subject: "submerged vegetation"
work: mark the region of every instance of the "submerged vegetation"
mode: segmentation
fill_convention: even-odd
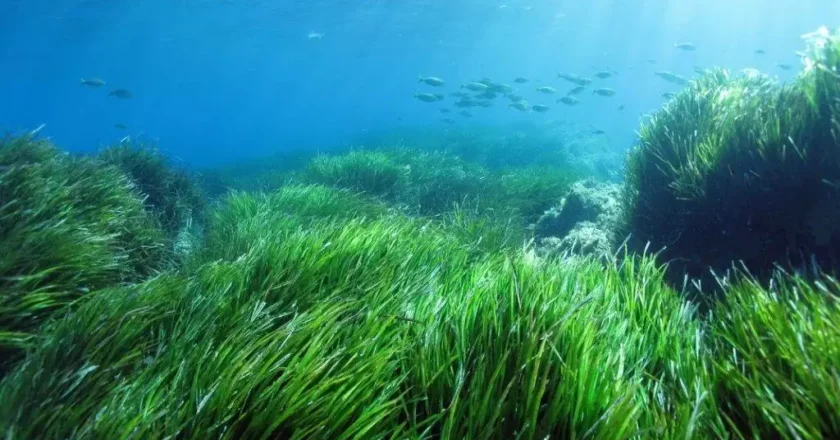
[[[43,321],[89,292],[125,282],[138,281],[162,267],[165,257],[164,236],[144,210],[141,196],[129,179],[116,169],[94,159],[75,158],[62,154],[47,142],[24,137],[0,140],[0,280],[0,358],[5,363],[16,359],[21,349],[35,345],[35,332]]]
[[[837,438],[840,433],[840,381],[836,367],[840,361],[840,300],[840,283],[834,278],[825,277],[809,282],[799,276],[778,276],[770,289],[764,288],[755,280],[747,279],[727,289],[727,303],[717,311],[718,317],[712,321],[711,330],[714,337],[714,370],[717,377],[715,390],[721,415],[728,426],[753,438]]]
[[[593,177],[603,180],[618,180],[623,154],[620,149],[610,145],[601,137],[593,135],[589,130],[575,124],[554,121],[542,124],[518,124],[505,130],[490,126],[477,125],[471,128],[455,128],[444,131],[424,129],[403,129],[385,132],[370,132],[352,139],[351,145],[363,145],[365,148],[334,147],[319,154],[313,151],[298,151],[282,152],[262,160],[230,164],[203,172],[203,184],[209,194],[216,196],[223,194],[227,189],[270,191],[289,183],[303,168],[326,167],[326,163],[311,165],[311,161],[318,156],[335,157],[346,155],[353,151],[372,154],[367,156],[343,157],[340,162],[347,168],[351,161],[374,161],[373,153],[382,153],[378,161],[396,165],[413,165],[418,161],[424,160],[423,165],[433,165],[437,160],[452,166],[466,160],[472,170],[479,170],[484,173],[500,173],[513,169],[552,170],[582,177]],[[413,167],[415,171],[428,173],[433,171]]]
[[[723,70],[710,71],[677,96],[642,128],[640,145],[631,155],[628,167],[626,206],[628,233],[633,234],[632,247],[641,249],[650,244],[653,249],[665,248],[662,257],[669,261],[676,282],[682,282],[683,276],[713,282],[712,271],[720,276],[728,270],[733,261],[739,261],[760,278],[767,278],[778,264],[797,270],[816,261],[824,268],[840,269],[840,139],[838,133],[840,82],[840,40],[827,36],[820,42],[829,46],[811,51],[810,65],[793,84],[783,85],[759,74],[734,76]]]
[[[162,153],[147,145],[135,145],[124,142],[104,149],[99,155],[100,159],[119,168],[129,177],[145,198],[145,203],[167,233],[174,236],[193,219],[200,221],[206,208],[204,198],[198,185],[186,170],[174,167]]]
[[[733,78],[723,71],[711,71],[677,96],[643,128],[640,146],[631,154],[625,190],[624,221],[633,238],[610,259],[537,253],[532,238],[550,225],[531,227],[547,210],[563,232],[574,229],[561,212],[574,206],[593,215],[601,226],[617,222],[618,201],[600,210],[598,182],[572,183],[582,172],[568,162],[494,164],[446,149],[376,148],[317,156],[297,166],[278,169],[271,188],[239,188],[219,195],[211,206],[195,188],[194,176],[176,171],[157,152],[120,146],[92,159],[59,154],[49,143],[28,137],[6,139],[0,147],[0,316],[4,366],[0,392],[0,429],[11,438],[549,438],[774,438],[811,439],[840,437],[840,348],[840,283],[834,278],[836,242],[832,212],[813,209],[831,207],[837,189],[840,40],[827,36],[796,84],[782,87],[763,77]],[[727,277],[716,277],[719,292],[703,315],[682,289],[682,276],[727,270],[735,259],[743,263]],[[172,236],[189,217],[201,213],[205,225],[200,245],[182,259],[170,263]],[[809,272],[772,270],[774,264],[796,268],[794,251],[813,256]]]
[[[450,210],[456,205],[476,206],[487,209],[512,210],[533,222],[565,193],[574,178],[574,174],[559,167],[527,168],[518,167],[505,170],[492,171],[458,157],[436,152],[430,153],[416,150],[398,149],[389,151],[354,151],[344,155],[316,157],[303,173],[302,180],[307,183],[324,184],[361,192],[387,200],[412,212],[424,215],[438,215]]]

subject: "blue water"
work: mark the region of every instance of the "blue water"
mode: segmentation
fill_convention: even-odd
[[[680,89],[652,75],[656,70],[670,70],[690,78],[695,67],[757,68],[786,80],[794,76],[800,64],[795,52],[804,48],[800,35],[823,25],[835,28],[840,17],[840,2],[833,0],[554,0],[319,1],[272,0],[0,0],[0,130],[15,131],[46,125],[42,133],[70,151],[90,152],[129,135],[156,140],[163,150],[193,165],[205,165],[270,154],[286,149],[319,148],[346,142],[363,133],[421,127],[444,130],[452,126],[440,123],[439,104],[424,103],[412,97],[416,91],[438,91],[416,82],[418,74],[439,76],[448,82],[442,93],[454,92],[460,83],[485,77],[510,84],[517,75],[542,82],[519,86],[526,100],[553,106],[549,113],[521,113],[507,108],[504,98],[492,109],[471,109],[475,117],[457,123],[500,126],[527,121],[566,120],[606,130],[609,142],[621,147],[632,143],[642,114],[655,110],[663,101],[659,94]],[[532,89],[545,84],[564,92],[573,86],[556,77],[559,71],[588,76],[601,69],[616,70],[620,75],[597,83],[618,91],[613,98],[584,95],[578,107],[566,108]],[[100,90],[79,85],[80,78],[100,77],[109,83]],[[128,88],[135,96],[125,101],[108,96],[109,88]],[[673,46],[686,41],[697,45],[696,52],[682,52]],[[780,62],[795,66],[786,73],[775,66]],[[452,108],[453,98],[447,96],[442,105]],[[117,123],[127,125],[127,131],[114,128]],[[767,55],[754,55],[756,49],[764,49]],[[307,38],[312,31],[323,37]]]

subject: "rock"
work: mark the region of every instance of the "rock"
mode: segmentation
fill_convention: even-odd
[[[192,217],[188,216],[179,229],[179,231],[173,243],[173,250],[174,256],[182,261],[189,257],[199,246],[199,243],[202,232],[198,226],[192,221]]]
[[[613,253],[616,241],[615,233],[621,214],[620,202],[621,188],[618,184],[603,183],[590,179],[573,183],[568,195],[562,199],[559,205],[547,211],[538,221],[535,227],[535,233],[540,254],[565,254],[611,258]]]

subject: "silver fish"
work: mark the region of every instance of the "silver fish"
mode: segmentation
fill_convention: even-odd
[[[105,81],[99,78],[82,78],[81,81],[81,85],[83,85],[91,87],[100,87],[106,85]]]
[[[117,98],[124,99],[128,99],[132,97],[133,97],[133,95],[129,90],[120,88],[121,89],[116,89],[111,91],[108,96],[113,96]]]

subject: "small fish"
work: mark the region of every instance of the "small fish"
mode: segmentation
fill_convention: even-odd
[[[476,101],[476,105],[480,107],[487,108],[491,107],[493,106],[493,102],[488,100],[481,100],[477,102]]]
[[[470,82],[461,86],[461,88],[466,88],[467,90],[479,92],[477,91],[485,91],[488,89],[488,85],[480,82]]]
[[[705,73],[706,71],[707,70],[699,66],[695,66],[694,68],[694,72],[701,75]]]
[[[134,96],[133,95],[129,90],[128,90],[120,88],[121,89],[116,89],[111,91],[108,96],[113,96],[117,98],[124,99],[128,99]]]
[[[591,83],[592,80],[580,77],[576,75],[564,73],[558,73],[558,77],[559,77],[565,80],[573,83],[579,86],[585,86]]]
[[[474,107],[478,105],[477,102],[472,100],[473,99],[466,98],[462,98],[462,99],[458,101],[453,104],[457,107],[462,108],[467,108]]]
[[[570,90],[570,91],[566,94],[571,96],[578,95],[587,89],[583,86],[579,86]]]
[[[596,73],[595,76],[601,79],[605,79],[609,78],[613,75],[611,72],[605,71],[600,71]]]
[[[106,85],[105,81],[99,78],[87,78],[89,79],[82,78],[81,81],[81,85],[92,87],[100,87]]]
[[[600,129],[597,129],[590,132],[594,135],[601,135],[605,134],[605,131]]]
[[[463,98],[468,96],[468,94],[464,92],[454,92],[449,94],[449,95],[455,97]]]
[[[537,104],[532,106],[531,109],[537,112],[544,113],[550,110],[550,108],[549,106]]]
[[[510,101],[514,102],[518,101],[522,101],[524,99],[522,96],[513,94],[508,94],[507,97]]]
[[[418,82],[421,82],[435,87],[439,87],[444,85],[446,83],[441,78],[430,76],[428,77],[418,76]]]
[[[646,62],[651,65],[653,65],[657,64],[657,61],[654,59],[647,59]]]
[[[674,45],[675,48],[680,49],[686,51],[694,51],[697,49],[696,45],[695,45],[691,43],[680,43]]]
[[[519,101],[509,104],[509,107],[511,107],[520,111],[526,112],[530,109],[530,105],[527,101],[521,100],[523,101]]]
[[[420,93],[414,93],[414,97],[421,101],[426,102],[436,102],[444,99],[444,96],[440,94]]]
[[[663,92],[660,96],[666,99],[671,99],[675,97],[676,96],[675,93],[669,92]]]
[[[114,123],[114,128],[118,129],[123,130],[127,129],[127,126],[123,124],[119,123],[115,124]]]
[[[669,82],[680,85],[684,85],[688,84],[688,80],[681,76],[668,71],[659,71],[654,74]]]
[[[556,93],[556,89],[552,87],[548,86],[541,86],[543,87],[536,88],[536,91],[547,94],[551,94]]]
[[[456,123],[456,121],[452,119],[448,118],[444,118],[440,120],[447,124],[452,124]]]
[[[474,115],[470,112],[465,110],[458,113],[460,115],[468,118],[473,116]]]
[[[566,96],[557,100],[558,103],[562,103],[566,105],[573,106],[578,104],[579,100],[571,96]]]
[[[491,87],[495,84],[494,83],[492,79],[488,77],[485,77],[480,80],[475,82],[486,85],[487,87]]]
[[[778,63],[777,66],[778,67],[783,70],[787,70],[785,71],[792,69],[792,66],[788,64],[782,63]]]
[[[506,84],[494,84],[488,87],[490,88],[488,89],[496,93],[507,94],[513,92],[513,88],[510,86]]]
[[[756,49],[754,52],[754,54],[758,55],[762,55],[766,54],[766,51],[762,49]]]
[[[623,111],[626,107],[625,105],[621,105],[618,107],[618,111]]]
[[[518,77],[514,79],[514,82],[518,84],[523,84],[528,82],[529,80],[523,77]]]
[[[438,110],[440,111],[439,112],[443,114],[451,113],[451,110],[447,108],[442,108]]]
[[[323,34],[319,32],[314,31],[310,31],[307,35],[307,39],[310,40],[319,40],[323,38]]]
[[[615,95],[616,94],[615,90],[608,88],[601,88],[593,90],[593,93],[598,95],[601,96],[610,97]]]

